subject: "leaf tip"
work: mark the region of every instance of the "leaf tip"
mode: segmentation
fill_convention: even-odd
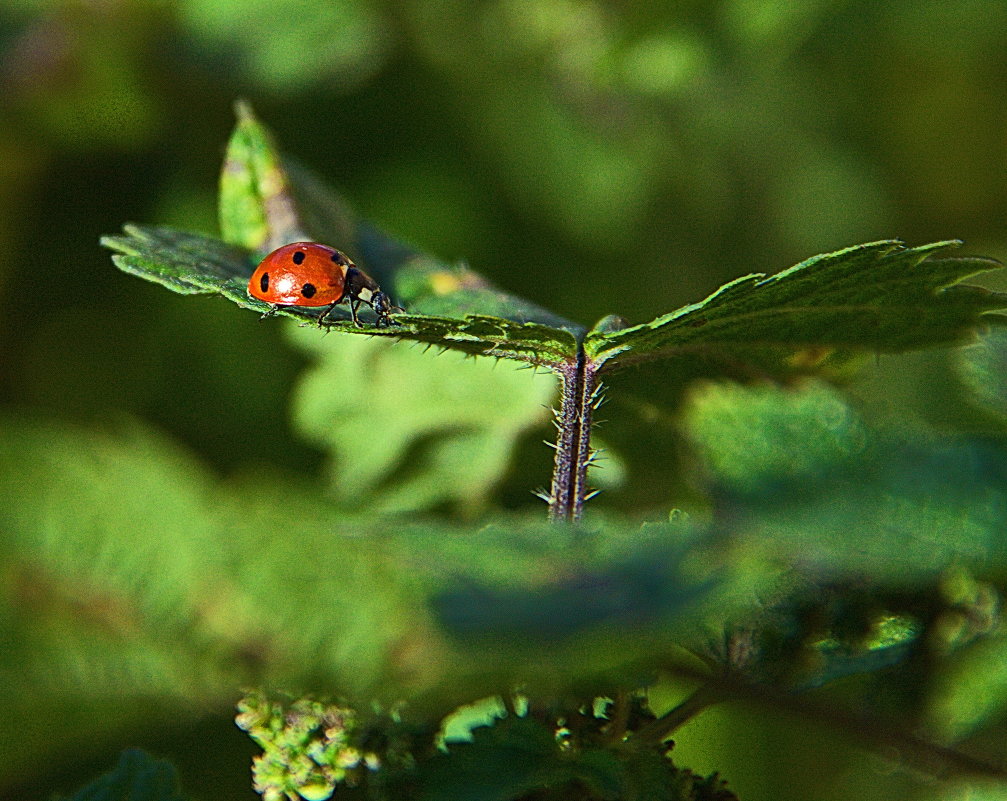
[[[233,104],[233,109],[236,119],[241,123],[254,121],[256,118],[250,102],[244,98],[237,98]]]

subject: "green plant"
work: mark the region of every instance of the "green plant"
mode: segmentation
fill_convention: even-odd
[[[953,678],[999,664],[1004,641],[995,607],[1006,557],[998,535],[1007,511],[1000,481],[1007,459],[997,442],[933,442],[873,423],[822,379],[843,370],[858,355],[963,344],[1007,305],[1007,296],[959,282],[999,265],[987,259],[946,257],[953,240],[912,248],[887,240],[812,258],[776,275],[740,277],[702,301],[633,327],[611,316],[589,330],[495,289],[473,271],[417,253],[356,218],[311,174],[283,157],[244,105],[221,174],[221,239],[138,225],[103,240],[120,268],[184,294],[220,294],[246,309],[269,310],[244,292],[256,260],[280,243],[310,238],[344,248],[406,309],[389,328],[332,321],[329,330],[413,342],[471,356],[523,363],[560,376],[558,434],[547,521],[497,518],[479,528],[393,515],[451,504],[474,516],[519,433],[537,420],[524,411],[553,391],[552,383],[441,370],[415,352],[301,328],[295,338],[318,362],[298,395],[298,424],[345,466],[330,473],[331,506],[274,474],[249,476],[219,488],[201,476],[178,484],[174,500],[187,522],[163,564],[114,569],[112,583],[152,604],[141,613],[174,623],[203,671],[198,692],[221,695],[237,685],[274,688],[245,695],[238,723],[265,749],[256,766],[256,787],[266,798],[577,799],[729,799],[735,796],[716,775],[702,778],[672,762],[671,735],[712,704],[741,699],[820,719],[914,766],[952,776],[1005,776],[1002,767],[936,741],[974,731],[1007,707],[1002,681],[979,708]],[[665,359],[672,379],[715,378],[692,392],[682,418],[711,504],[705,519],[677,512],[644,525],[584,512],[593,453],[590,436],[602,378],[622,367]],[[79,431],[72,444],[125,471],[144,469],[156,478],[192,473],[141,435],[98,437]],[[853,677],[892,702],[871,717],[811,699],[810,691]],[[964,376],[991,375],[1006,349],[996,327],[961,357]],[[205,574],[187,556],[208,548],[232,587],[210,600]],[[179,650],[153,638],[135,656],[171,666]],[[927,688],[947,680],[945,718],[937,715]],[[5,514],[31,533],[32,498]],[[46,432],[28,427],[16,435],[45,453]],[[287,307],[278,314],[311,323],[319,311]],[[1004,396],[994,387],[984,405],[994,418]],[[24,546],[44,556],[48,543],[27,533]],[[659,697],[682,683],[690,688],[675,703]],[[933,739],[913,733],[921,719],[934,729]],[[395,392],[408,375],[409,403]],[[285,701],[275,688],[297,689]]]

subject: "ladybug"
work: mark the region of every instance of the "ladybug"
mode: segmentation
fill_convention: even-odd
[[[359,327],[363,326],[357,315],[357,309],[363,303],[368,305],[376,312],[378,328],[391,325],[390,313],[401,308],[394,305],[373,279],[361,270],[342,251],[316,242],[294,242],[274,250],[263,259],[249,279],[248,295],[273,305],[272,314],[278,306],[327,307],[318,318],[319,326],[337,304],[348,300],[353,323]]]

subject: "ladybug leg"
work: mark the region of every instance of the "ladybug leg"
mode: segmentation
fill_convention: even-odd
[[[350,299],[350,305],[351,317],[353,322],[356,327],[363,327],[363,325],[360,321],[357,315],[357,310],[361,302],[361,299]]]
[[[271,304],[268,310],[260,316],[260,320],[263,320],[276,314],[279,306]]]
[[[339,301],[337,301],[327,305],[317,319],[317,326],[321,328],[325,327],[324,321],[326,316],[332,311]]]

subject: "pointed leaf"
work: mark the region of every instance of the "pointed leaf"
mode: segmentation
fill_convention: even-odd
[[[183,698],[197,711],[225,704],[235,688],[268,679],[281,686],[319,688],[354,701],[410,702],[411,714],[443,716],[450,708],[524,684],[545,693],[579,687],[636,686],[704,637],[706,629],[750,606],[750,593],[776,576],[736,571],[720,537],[681,520],[645,526],[610,522],[579,530],[515,517],[478,528],[357,516],[329,502],[316,486],[261,473],[219,484],[191,457],[143,430],[115,435],[83,427],[2,420],[0,443],[0,492],[11,500],[0,508],[10,595],[36,593],[0,621],[0,637],[15,645],[0,655],[0,679],[10,689],[0,706],[9,725],[0,745],[19,757],[47,746],[53,719],[79,739],[99,725],[121,729],[146,713],[145,698],[176,718]]]
[[[978,641],[958,654],[939,681],[928,717],[931,725],[947,739],[953,741],[965,737],[984,725],[1003,720],[1007,707],[1007,638],[1001,626],[987,638]]]
[[[116,252],[112,257],[115,265],[125,272],[161,284],[171,290],[183,294],[221,294],[243,307],[265,311],[268,305],[249,298],[246,289],[254,264],[249,251],[202,235],[185,233],[171,228],[143,226],[128,224],[124,226],[124,235],[103,236],[100,244]]]
[[[866,244],[814,257],[775,275],[752,274],[733,281],[701,301],[641,325],[616,331],[594,330],[584,342],[586,354],[605,371],[652,359],[703,353],[712,349],[783,348],[819,347],[881,351],[898,351],[960,342],[977,326],[984,311],[1007,308],[1007,295],[957,283],[971,275],[998,268],[998,262],[981,258],[935,259],[931,255],[960,243],[948,240],[910,249],[893,240]]]
[[[102,245],[116,252],[112,260],[123,271],[161,284],[181,294],[221,294],[241,307],[264,313],[270,310],[270,305],[247,296],[246,286],[258,258],[250,252],[211,238],[167,228],[125,225],[123,235],[102,237]],[[396,314],[397,324],[383,329],[369,323],[360,328],[350,324],[348,311],[337,308],[330,316],[329,329],[416,341],[472,355],[484,355],[517,360],[548,367],[576,358],[576,340],[573,331],[539,323],[482,315],[468,314],[458,317],[426,316],[419,314]],[[445,267],[433,268],[431,262],[420,260],[417,265],[403,265],[421,298],[417,304],[437,307],[440,301],[436,291],[421,288],[450,285],[452,292],[467,281],[464,270]],[[480,293],[463,287],[456,292],[459,303],[478,307],[480,299],[489,299],[499,308],[506,304],[495,290],[485,289]],[[280,307],[277,314],[308,322],[316,321],[322,309],[299,307]],[[517,316],[528,307],[518,307]]]
[[[560,328],[577,337],[583,329],[527,301],[494,288],[484,278],[462,265],[451,265],[423,255],[354,216],[342,199],[309,171],[281,155],[267,129],[256,120],[247,104],[238,104],[238,123],[229,143],[221,178],[220,214],[223,238],[260,254],[287,242],[304,239],[328,243],[345,251],[410,313],[454,319],[468,316],[494,326],[488,343],[480,342],[479,325],[468,325],[462,330],[435,323],[417,332],[419,340],[437,344],[444,339],[459,340],[453,348],[479,354],[500,341],[506,353],[493,354],[538,363],[575,358],[569,337],[550,333],[549,328]],[[509,355],[535,349],[536,339],[547,352],[543,360]],[[501,326],[492,324],[495,317],[508,321]],[[562,338],[558,349],[547,340]],[[529,323],[540,324],[538,329],[520,327]]]
[[[297,239],[325,242],[346,252],[412,313],[452,317],[473,314],[501,317],[519,323],[534,322],[582,334],[581,328],[522,299],[497,290],[475,272],[463,266],[447,264],[421,254],[355,216],[341,197],[306,169],[282,155],[268,129],[256,119],[247,103],[237,104],[238,121],[227,150],[221,181],[220,212],[224,240],[260,253]]]
[[[524,300],[497,290],[478,274],[461,265],[451,265],[424,256],[355,217],[337,195],[305,169],[282,157],[267,129],[256,120],[247,104],[237,105],[238,122],[229,143],[221,176],[220,216],[224,242],[165,228],[126,225],[124,235],[103,237],[102,244],[117,252],[112,261],[120,268],[184,294],[220,293],[242,307],[265,313],[271,307],[246,295],[247,281],[262,255],[280,244],[301,239],[326,242],[344,250],[410,313],[395,315],[396,326],[385,328],[348,326],[349,312],[339,307],[327,316],[333,329],[419,341],[472,355],[489,355],[550,367],[576,359],[577,339],[584,329]],[[276,313],[301,320],[317,320],[322,308],[282,307]]]
[[[510,801],[518,798],[539,797],[534,791],[555,790],[548,797],[605,799],[609,801],[665,801],[669,799],[716,799],[728,801],[735,798],[715,776],[703,779],[687,770],[679,770],[658,748],[642,746],[632,739],[619,745],[560,747],[555,729],[533,719],[519,717],[498,719],[491,725],[472,729],[472,741],[449,744],[446,752],[420,764],[416,772],[421,787],[419,797],[425,801]]]
[[[258,121],[247,103],[239,102],[236,106],[237,123],[228,143],[220,179],[219,215],[222,239],[227,242],[263,254],[289,242],[307,240],[342,243],[339,247],[346,249],[353,236],[353,224],[348,210],[311,176],[301,169],[291,177],[292,165],[285,163],[269,131]]]

